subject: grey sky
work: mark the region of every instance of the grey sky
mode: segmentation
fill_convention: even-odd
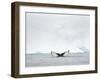
[[[68,49],[74,52],[75,50],[75,52],[79,51],[80,46],[81,47],[85,47],[89,49],[89,26],[90,26],[89,24],[90,18],[89,16],[77,15],[71,15],[51,14],[35,13],[26,13],[26,53],[44,52],[50,52],[51,50],[61,52],[68,50]]]

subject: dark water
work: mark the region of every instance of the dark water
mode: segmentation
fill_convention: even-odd
[[[35,67],[39,66],[37,67],[41,66],[39,67],[44,66],[55,66],[70,65],[80,65],[89,64],[89,53],[76,53],[68,54],[67,56],[63,57],[55,57],[50,54],[36,53],[38,54],[26,54],[25,57],[25,63],[26,67]]]

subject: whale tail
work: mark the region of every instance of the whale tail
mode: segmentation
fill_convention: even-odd
[[[66,51],[62,53],[57,53],[53,51],[51,51],[51,55],[53,56],[62,57],[67,53],[69,53],[69,49],[68,51]]]

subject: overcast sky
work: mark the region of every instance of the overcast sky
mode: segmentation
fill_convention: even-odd
[[[68,50],[68,49],[74,52],[78,52],[80,47],[87,47],[85,48],[89,49],[89,30],[90,24],[89,26],[90,17],[85,15],[73,15],[65,14],[67,15],[55,14],[51,14],[35,13],[26,13],[26,53],[44,52],[50,52],[52,49],[52,51],[61,52]]]

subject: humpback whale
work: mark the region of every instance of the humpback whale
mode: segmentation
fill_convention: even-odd
[[[58,53],[51,51],[51,55],[54,56],[55,53],[57,57],[64,57],[64,54],[69,53],[69,49],[68,51],[66,51],[62,53]]]

